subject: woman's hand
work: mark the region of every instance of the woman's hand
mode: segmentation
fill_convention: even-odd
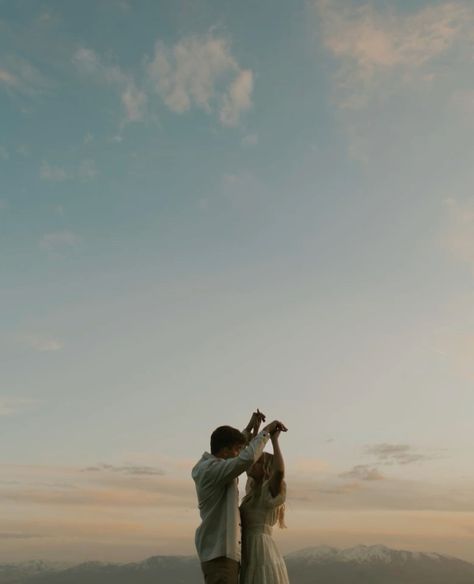
[[[281,432],[286,432],[287,430],[286,426],[280,421],[276,420],[269,424],[263,429],[269,432],[272,437],[277,432],[278,432],[278,436]]]

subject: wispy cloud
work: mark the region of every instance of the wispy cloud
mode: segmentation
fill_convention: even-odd
[[[117,64],[108,63],[93,50],[82,46],[74,53],[73,62],[79,70],[103,83],[110,85],[118,91],[125,116],[125,122],[139,122],[146,118],[154,95],[159,97],[163,104],[174,113],[181,114],[195,108],[217,116],[222,125],[232,127],[237,126],[243,113],[251,109],[254,78],[253,72],[240,66],[231,51],[230,44],[225,38],[210,34],[203,36],[189,36],[170,46],[161,41],[157,42],[152,56],[144,59],[145,66],[138,77],[129,73]]]
[[[23,398],[3,397],[0,396],[0,416],[12,416],[21,413],[26,409],[35,403],[35,400]]]
[[[3,145],[0,145],[0,161],[5,161],[9,160],[10,157],[8,149]]]
[[[66,248],[75,248],[81,241],[77,235],[71,231],[67,230],[63,230],[61,231],[51,232],[44,235],[41,237],[39,244],[42,249],[49,252],[55,252],[60,251]]]
[[[162,476],[166,473],[163,470],[155,467],[147,466],[127,465],[121,466],[117,466],[109,464],[101,463],[101,464],[83,469],[86,472],[102,472],[100,471],[121,473],[127,475]]]
[[[417,10],[401,11],[387,5],[381,7],[371,3],[359,3],[336,0],[315,0],[321,23],[324,46],[339,62],[339,69],[336,78],[340,106],[350,108],[364,107],[371,98],[415,80],[433,80],[433,71],[426,69],[434,60],[452,49],[458,41],[468,41],[474,17],[474,9],[471,3],[462,1],[437,3],[423,7]]]
[[[63,342],[53,336],[29,333],[20,337],[20,342],[25,345],[37,351],[42,352],[53,352],[61,350],[63,347]]]
[[[141,121],[144,118],[147,107],[147,95],[136,87],[133,83],[128,83],[122,93],[121,97],[128,121],[133,122]]]
[[[81,71],[101,81],[113,86],[119,91],[121,101],[125,115],[125,121],[130,122],[137,122],[143,120],[146,114],[147,106],[147,96],[145,92],[138,88],[132,76],[124,71],[120,66],[106,63],[99,56],[95,51],[81,46],[74,54],[73,62]]]
[[[58,166],[54,166],[44,161],[41,165],[40,170],[40,178],[43,180],[53,182],[61,182],[67,180],[71,178],[70,174],[63,168]]]
[[[379,471],[376,467],[372,467],[368,465],[356,465],[349,471],[340,474],[340,478],[355,479],[366,481],[382,480],[385,478]]]
[[[217,112],[222,125],[233,126],[238,124],[241,115],[252,106],[251,97],[253,89],[253,71],[242,69],[232,54],[228,41],[221,37],[208,35],[203,37],[187,37],[170,48],[160,41],[156,44],[154,54],[147,67],[149,78],[157,94],[161,97],[168,108],[177,113],[182,113],[196,107],[209,113]]]
[[[64,182],[64,181],[77,179],[83,181],[91,180],[97,177],[99,173],[94,160],[86,159],[79,162],[77,168],[69,169],[56,165],[52,165],[44,160],[42,163],[39,172],[40,179],[49,182]]]
[[[391,444],[383,443],[368,446],[364,449],[366,453],[376,458],[379,464],[390,465],[396,464],[403,465],[429,460],[434,457],[419,453],[411,446],[407,444]]]
[[[170,48],[160,41],[156,44],[154,56],[148,65],[148,72],[156,91],[171,110],[177,113],[182,113],[187,111],[194,105],[208,112],[211,112],[211,102],[215,99],[216,85],[224,75],[238,70],[237,64],[230,53],[228,45],[224,40],[210,37],[205,39],[193,38],[186,39]]]
[[[88,74],[97,76],[100,80],[112,83],[126,84],[128,80],[127,76],[118,65],[108,65],[102,62],[96,52],[85,47],[79,47],[73,55],[73,62],[79,69]]]
[[[251,108],[252,104],[251,98],[253,89],[253,73],[249,70],[242,70],[231,84],[227,92],[223,93],[222,104],[220,108],[219,117],[223,125],[232,127],[237,125],[241,114]]]
[[[0,89],[4,89],[10,93],[15,93],[30,97],[46,92],[51,89],[51,82],[40,72],[38,68],[25,59],[16,55],[7,55],[0,58]]]
[[[158,508],[162,509],[179,508],[190,508],[195,506],[195,493],[192,485],[189,480],[181,479],[168,479],[160,476],[138,475],[131,475],[121,476],[122,473],[111,474],[109,480],[98,476],[95,482],[81,483],[78,476],[76,488],[45,487],[26,485],[18,485],[13,488],[6,486],[0,489],[0,500],[6,500],[20,505],[31,504],[41,505],[46,507],[57,506],[73,509],[77,507],[106,508]],[[92,473],[93,476],[100,473]]]
[[[35,504],[54,507],[59,506],[74,508],[81,507],[102,508],[152,508],[156,510],[177,509],[196,509],[195,490],[187,472],[175,477],[164,476],[160,474],[137,473],[120,470],[103,470],[87,472],[83,469],[14,466],[2,467],[16,484],[0,484],[0,499],[6,500],[20,504]],[[430,482],[388,479],[384,480],[361,480],[359,475],[352,481],[344,480],[334,475],[321,479],[303,478],[296,473],[288,473],[288,504],[291,509],[303,508],[309,511],[330,509],[415,510],[457,511],[474,512],[474,491],[470,482],[451,481],[447,485]],[[124,465],[125,470],[134,465]]]
[[[19,81],[11,72],[4,68],[0,68],[0,84],[3,84],[4,86],[11,87],[16,87],[19,83]]]
[[[0,532],[0,539],[7,540],[17,540],[32,539],[34,538],[45,537],[41,534],[35,533],[27,533],[19,532],[15,533],[11,532]]]
[[[474,497],[471,485],[458,481],[453,481],[449,484],[439,484],[432,482],[388,479],[363,479],[360,472],[356,471],[355,476],[331,477],[320,480],[303,479],[297,476],[288,475],[288,505],[297,508],[301,508],[308,511],[317,509],[322,510],[337,509],[341,510],[356,509],[424,511],[422,510],[474,512]],[[349,482],[343,479],[353,478]]]

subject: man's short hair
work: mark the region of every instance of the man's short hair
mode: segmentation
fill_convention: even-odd
[[[229,448],[235,445],[243,445],[247,442],[241,431],[230,426],[220,426],[211,435],[210,445],[212,454],[216,454],[223,448]]]

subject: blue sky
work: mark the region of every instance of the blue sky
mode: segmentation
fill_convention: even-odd
[[[474,257],[472,24],[474,12],[468,1],[366,2],[164,2],[99,0],[80,2],[0,2],[0,249],[2,281],[0,420],[2,425],[0,501],[2,560],[38,557],[77,559],[141,558],[153,553],[193,553],[192,534],[198,520],[188,470],[208,445],[208,434],[221,422],[242,426],[254,407],[285,420],[291,431],[284,437],[294,525],[279,538],[285,551],[308,545],[374,543],[451,553],[472,560],[474,517],[471,415],[474,345],[472,301]]]

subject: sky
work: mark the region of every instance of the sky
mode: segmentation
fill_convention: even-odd
[[[154,0],[0,1],[0,560],[131,561],[161,554],[194,554],[194,531],[199,521],[190,469],[208,447],[210,432],[223,423],[243,428],[256,407],[289,426],[281,440],[288,472],[287,528],[275,536],[283,553],[316,545],[384,544],[397,549],[439,552],[474,561],[474,411],[474,139],[474,4],[469,0],[314,0],[300,1]]]

